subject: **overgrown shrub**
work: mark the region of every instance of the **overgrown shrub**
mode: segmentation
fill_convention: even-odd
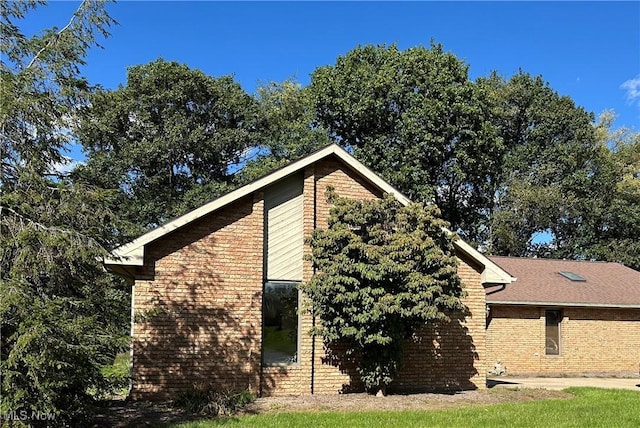
[[[448,313],[466,310],[460,298],[464,293],[457,271],[457,262],[453,245],[454,237],[443,228],[448,225],[439,218],[438,208],[414,203],[404,206],[389,194],[383,199],[364,201],[339,197],[332,189],[328,189],[328,201],[333,204],[326,229],[318,228],[307,241],[312,249],[311,260],[317,271],[311,280],[299,286],[308,298],[308,308],[320,321],[312,331],[321,336],[329,346],[346,347],[345,356],[357,360],[356,370],[368,391],[384,393],[397,375],[401,363],[404,344],[417,331],[425,325],[448,320]]]
[[[219,389],[209,386],[198,386],[192,390],[181,394],[173,402],[174,406],[182,409],[189,413],[211,416],[217,416],[221,415],[225,416],[232,415],[236,413],[255,400],[255,395],[251,391],[247,389],[240,391],[225,388]]]
[[[107,381],[109,386],[107,392],[111,395],[125,395],[128,389],[130,380],[130,356],[128,352],[124,352],[117,355],[112,364],[109,364],[101,368],[101,372]]]

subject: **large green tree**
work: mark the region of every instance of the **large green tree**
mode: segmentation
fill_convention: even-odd
[[[160,59],[149,63],[132,67],[128,70],[127,83],[115,90],[100,90],[91,96],[91,105],[84,112],[84,118],[79,128],[80,140],[88,156],[87,164],[77,170],[77,175],[106,188],[120,189],[120,200],[115,209],[133,225],[139,226],[132,233],[140,232],[140,228],[154,227],[177,215],[200,205],[229,190],[232,185],[233,175],[230,167],[239,162],[246,150],[258,144],[258,109],[255,101],[229,76],[214,78],[181,64]]]
[[[623,128],[613,130],[611,126],[613,116],[611,112],[605,112],[601,117],[596,130],[600,144],[597,161],[597,166],[589,181],[590,190],[580,202],[580,219],[570,236],[566,237],[567,245],[558,248],[553,255],[558,257],[581,258],[619,262],[640,271],[640,194],[640,133]]]
[[[82,415],[83,405],[90,401],[89,390],[102,390],[108,385],[99,368],[112,360],[116,352],[126,345],[127,293],[105,278],[101,260],[113,244],[114,217],[104,206],[109,193],[81,182],[73,183],[59,169],[65,162],[64,152],[72,137],[71,129],[76,117],[77,107],[85,103],[91,88],[78,71],[89,48],[96,44],[96,36],[107,35],[107,29],[114,22],[107,13],[103,2],[83,1],[67,24],[60,28],[52,28],[27,38],[18,25],[40,2],[4,2],[0,4],[0,31],[2,35],[0,71],[0,138],[1,160],[0,215],[0,369],[2,373],[0,414],[53,414],[56,424],[63,425]]]
[[[414,201],[434,202],[441,208],[443,217],[464,237],[476,242],[484,241],[504,149],[491,115],[491,105],[487,99],[492,93],[485,93],[485,87],[473,84],[468,78],[468,66],[451,53],[443,51],[442,46],[433,44],[430,48],[418,47],[401,51],[395,46],[369,46],[359,47],[338,58],[335,65],[318,68],[313,73],[310,88],[315,101],[317,119],[337,142],[354,150],[354,154]]]
[[[598,198],[598,190],[594,186],[594,178],[602,160],[600,154],[601,143],[597,140],[593,124],[593,115],[575,104],[569,97],[559,95],[540,76],[534,77],[522,71],[506,81],[494,74],[487,79],[479,79],[478,84],[492,94],[493,116],[506,150],[500,170],[499,185],[496,189],[490,233],[487,242],[488,250],[495,254],[521,256],[536,254],[548,256],[570,246],[585,213],[584,201]],[[534,238],[542,233],[548,233],[553,240],[542,245],[535,243]]]
[[[438,217],[439,213],[436,207],[414,203],[403,206],[389,194],[383,199],[367,201],[339,198],[330,191],[329,200],[335,205],[331,210],[327,229],[315,229],[309,240],[312,250],[312,262],[317,271],[310,281],[302,285],[303,292],[308,296],[312,312],[320,321],[313,332],[322,336],[330,346],[344,347],[346,358],[357,360],[357,370],[366,387],[373,392],[384,391],[393,380],[400,366],[404,344],[424,324],[447,320],[450,312],[465,310],[460,298],[464,292],[457,274],[457,263],[452,243],[453,237],[442,228],[447,224]]]

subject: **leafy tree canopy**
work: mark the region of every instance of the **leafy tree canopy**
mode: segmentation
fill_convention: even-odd
[[[439,213],[436,207],[413,203],[405,207],[388,194],[384,199],[365,201],[340,198],[330,191],[329,200],[334,203],[326,229],[316,229],[309,240],[312,250],[311,260],[318,272],[309,282],[302,285],[302,290],[309,297],[311,311],[320,321],[314,332],[322,336],[331,346],[346,345],[346,354],[358,360],[358,371],[366,387],[371,390],[384,390],[393,380],[400,365],[404,343],[416,330],[427,323],[448,319],[447,313],[465,310],[460,298],[464,292],[457,274],[457,261],[454,254],[452,236],[442,229],[447,224],[438,217]]]
[[[401,51],[395,46],[369,46],[359,47],[338,58],[335,65],[317,68],[313,73],[310,88],[313,95],[319,124],[327,128],[333,138],[341,144],[354,150],[355,155],[414,201],[433,202],[442,209],[442,216],[465,238],[481,242],[487,221],[487,207],[491,208],[497,177],[505,150],[492,119],[485,89],[468,80],[468,67],[454,55],[444,51],[440,45],[432,44],[430,48],[418,47]]]
[[[74,122],[78,106],[86,102],[91,87],[77,72],[90,46],[96,45],[95,35],[108,35],[107,30],[114,22],[107,13],[103,2],[83,1],[70,20],[63,28],[52,28],[32,37],[25,37],[17,23],[43,2],[27,1],[23,2],[0,2],[0,31],[2,35],[0,67],[0,135],[1,163],[0,208],[0,369],[2,373],[0,415],[20,411],[56,414],[56,423],[64,425],[81,416],[83,405],[90,401],[89,389],[103,390],[108,386],[100,370],[126,344],[127,292],[107,278],[100,261],[113,244],[114,215],[104,207],[110,193],[83,183],[73,183],[58,170],[65,161],[64,150],[72,137],[69,130]]]
[[[119,189],[119,197],[112,207],[130,224],[120,232],[124,240],[261,176],[334,140],[414,200],[435,203],[442,211],[442,215],[463,238],[493,254],[525,256],[602,257],[605,251],[586,250],[604,245],[624,260],[623,248],[632,248],[622,236],[613,236],[604,215],[615,216],[617,225],[633,220],[636,204],[609,201],[620,175],[614,165],[630,150],[617,150],[597,136],[593,115],[553,90],[543,79],[521,71],[507,80],[494,73],[473,82],[468,77],[466,64],[434,43],[428,48],[418,47],[402,51],[395,46],[366,46],[357,48],[338,58],[335,65],[317,68],[308,87],[302,87],[293,80],[262,85],[255,96],[246,95],[229,77],[214,79],[185,66],[160,60],[131,68],[127,85],[115,91],[100,91],[93,98],[80,127],[80,137],[90,157],[86,166],[77,170],[78,177],[107,188]],[[550,242],[536,243],[535,238],[542,233],[553,237]],[[606,206],[622,208],[607,212]],[[594,212],[604,213],[595,220]]]
[[[550,249],[552,256],[579,259],[593,259],[619,262],[640,271],[640,243],[638,239],[640,235],[640,133],[624,129],[611,130],[612,112],[605,112],[601,117],[596,130],[600,146],[598,154],[597,165],[589,181],[590,189],[582,199],[579,206],[580,217],[575,223],[575,227],[563,236],[565,245]]]
[[[87,165],[77,171],[78,175],[104,187],[119,189],[121,194],[117,208],[129,222],[143,228],[154,227],[173,217],[198,206],[229,190],[232,180],[231,165],[236,164],[247,149],[257,145],[258,108],[256,102],[229,76],[214,78],[180,64],[159,59],[148,64],[131,67],[128,72],[127,84],[113,91],[101,90],[92,95],[90,108],[86,109],[78,131],[82,143],[88,155]]]
[[[499,186],[496,190],[490,233],[487,242],[488,250],[495,254],[519,256],[537,255],[550,257],[552,249],[557,255],[571,245],[568,241],[575,235],[585,213],[587,201],[598,197],[594,180],[601,165],[603,144],[596,139],[593,123],[593,115],[578,106],[569,98],[558,94],[541,78],[520,72],[507,81],[494,75],[486,79],[480,79],[478,83],[493,93],[494,111],[493,116],[507,150],[501,170]],[[535,235],[544,232],[550,233],[554,241],[540,245],[533,242]]]
[[[260,146],[253,150],[253,157],[247,161],[239,172],[237,180],[240,185],[249,182],[285,165],[291,161],[297,159],[331,143],[326,130],[313,124],[314,112],[312,102],[308,88],[304,88],[292,78],[280,83],[273,82],[261,85],[258,89],[256,98],[258,103],[261,119],[260,136]]]

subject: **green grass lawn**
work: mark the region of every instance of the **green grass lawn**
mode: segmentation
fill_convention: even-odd
[[[382,427],[538,427],[640,427],[640,392],[625,390],[611,390],[591,388],[572,388],[567,391],[575,395],[574,399],[560,400],[546,400],[533,402],[504,404],[448,410],[423,411],[375,412],[353,412],[349,413],[327,412],[274,413],[226,418],[180,424],[172,426],[186,428],[227,426],[236,427],[365,427],[369,428]]]

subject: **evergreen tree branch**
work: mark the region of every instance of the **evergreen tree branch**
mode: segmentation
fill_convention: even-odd
[[[71,18],[67,24],[53,36],[51,38],[47,44],[39,50],[29,63],[26,68],[27,69],[31,68],[36,62],[39,58],[42,53],[48,49],[53,47],[60,36],[64,32],[69,29],[76,19],[82,9],[87,2],[87,0],[83,0],[77,10],[73,14]]]
[[[67,229],[55,226],[48,226],[40,222],[36,221],[21,213],[9,207],[0,204],[0,222],[9,225],[3,212],[4,211],[12,214],[19,219],[22,224],[27,224],[37,229],[47,233],[55,234],[55,233],[68,235],[89,244],[101,251],[108,253],[108,251],[94,238],[90,236],[73,229]]]

